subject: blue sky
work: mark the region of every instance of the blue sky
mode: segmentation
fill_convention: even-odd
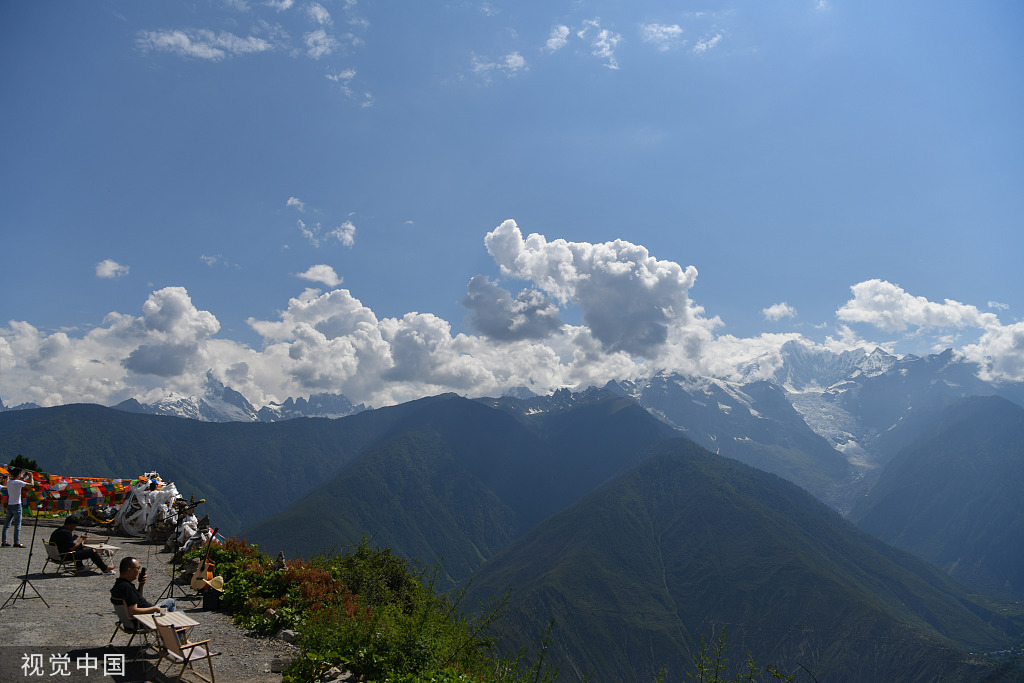
[[[0,4],[0,80],[4,162],[0,168],[0,218],[4,231],[0,278],[0,397],[5,404],[119,400],[199,391],[208,373],[259,403],[329,390],[376,406],[441,391],[491,395],[520,384],[541,392],[669,369],[736,378],[736,365],[753,358],[769,369],[782,342],[793,339],[831,349],[865,346],[919,354],[955,347],[993,378],[1024,379],[1024,298],[1021,275],[1024,154],[1023,5],[1011,2],[545,2],[388,3],[359,1],[108,2],[9,2]]]

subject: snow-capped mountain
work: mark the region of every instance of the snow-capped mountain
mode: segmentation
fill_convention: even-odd
[[[850,502],[870,485],[880,468],[941,410],[966,397],[998,395],[1024,406],[1024,383],[990,383],[978,378],[978,367],[951,350],[926,357],[892,355],[882,350],[834,353],[789,342],[782,349],[782,357],[768,381],[733,381],[663,374],[643,381],[616,383],[620,390],[633,397],[644,407],[711,450],[777,474],[800,484],[840,510],[848,510]],[[764,376],[762,368],[749,367],[747,376]]]
[[[812,347],[790,340],[782,346],[779,355],[782,361],[779,365],[775,357],[753,362],[740,369],[743,376],[750,378],[764,378],[764,366],[775,369],[770,373],[770,379],[792,391],[802,391],[808,389],[825,389],[839,382],[859,374],[873,376],[884,372],[900,361],[898,357],[878,348],[870,353],[863,349],[856,349],[836,353],[820,347]]]
[[[40,406],[34,403],[23,403],[16,406],[5,406],[1,398],[0,400],[0,412],[3,412],[17,410],[25,410],[39,408]]]
[[[639,404],[709,450],[771,472],[798,483],[825,500],[830,500],[832,488],[850,478],[850,468],[844,456],[839,453],[823,438],[809,427],[792,405],[784,388],[777,383],[764,380],[745,383],[702,377],[686,377],[674,374],[662,374],[645,381],[616,383],[619,389],[636,400]]]
[[[173,416],[212,422],[258,422],[257,411],[244,396],[208,375],[202,396],[193,396],[174,394],[151,404],[144,404],[132,398],[112,407],[128,412]]]
[[[926,357],[896,356],[881,349],[834,352],[789,341],[778,353],[741,368],[738,380],[664,373],[642,380],[611,382],[601,389],[581,387],[581,392],[561,389],[548,396],[537,396],[523,386],[509,391],[499,399],[479,399],[529,414],[561,411],[594,398],[594,392],[608,391],[633,398],[644,408],[708,449],[792,480],[842,511],[869,486],[877,472],[901,447],[920,434],[937,412],[966,397],[997,395],[1024,406],[1024,382],[993,383],[978,378],[978,366],[952,350]],[[370,408],[352,404],[343,394],[316,394],[256,408],[243,395],[209,376],[201,396],[171,396],[149,405],[130,399],[114,407],[125,411],[177,416],[205,421],[273,422],[303,417],[341,418]]]
[[[256,414],[260,422],[274,422],[302,417],[340,418],[367,410],[369,408],[363,404],[354,405],[344,396],[340,394],[332,394],[323,393],[311,395],[308,400],[302,397],[295,399],[290,397],[280,404],[272,402],[267,406],[261,407]]]
[[[257,410],[243,395],[208,375],[202,396],[173,395],[147,405],[131,398],[113,407],[128,412],[173,416],[210,422],[273,422],[303,417],[343,417],[368,409],[364,404],[354,405],[342,394],[316,394],[307,399],[303,398],[295,399],[289,398],[281,404],[272,403]]]

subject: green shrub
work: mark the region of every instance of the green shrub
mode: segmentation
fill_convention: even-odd
[[[390,549],[372,548],[365,539],[347,553],[316,556],[309,561],[290,560],[284,570],[275,570],[274,561],[243,541],[228,539],[223,546],[210,549],[210,559],[226,584],[221,604],[233,613],[236,624],[265,634],[287,626],[298,631],[301,654],[284,673],[284,683],[311,681],[335,665],[374,680],[410,683],[475,681],[517,683],[516,667],[505,665],[490,652],[490,640],[481,635],[505,604],[499,601],[481,617],[470,618],[461,607],[464,590],[452,596],[434,594],[434,577],[407,559],[393,554]],[[201,557],[202,551],[196,551],[189,556]]]
[[[309,561],[291,560],[283,570],[275,569],[275,561],[243,541],[230,540],[210,550],[210,560],[226,583],[221,605],[233,613],[237,625],[266,634],[285,627],[298,631],[300,654],[283,674],[283,683],[308,683],[335,666],[380,683],[549,683],[558,677],[559,666],[548,661],[553,621],[535,652],[523,647],[512,659],[496,655],[484,631],[507,606],[508,595],[483,607],[481,616],[470,617],[461,605],[469,586],[451,596],[434,593],[436,570],[431,575],[407,559],[394,555],[389,548],[374,548],[364,539],[348,553],[316,556]],[[688,678],[699,683],[750,683],[763,680],[792,681],[772,667],[760,668],[749,657],[743,671],[729,678],[725,673],[725,632],[711,645],[703,638]],[[205,550],[196,550],[188,556],[201,558]]]

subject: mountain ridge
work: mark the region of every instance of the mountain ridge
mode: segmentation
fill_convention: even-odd
[[[738,656],[751,651],[758,662],[802,662],[822,680],[854,682],[872,680],[930,681],[944,669],[943,659],[960,662],[945,668],[953,680],[970,680],[971,671],[982,677],[986,668],[966,653],[969,648],[998,649],[1013,640],[1000,630],[1006,626],[1019,637],[1019,625],[970,600],[964,591],[934,568],[861,532],[800,489],[778,477],[711,454],[689,441],[658,443],[640,464],[551,518],[500,552],[475,574],[470,598],[487,599],[515,585],[509,615],[496,632],[517,642],[537,640],[551,616],[559,622],[553,658],[563,657],[573,672],[601,671],[602,680],[650,681],[665,664],[667,680],[679,680],[702,635],[715,636],[720,627],[742,643]]]

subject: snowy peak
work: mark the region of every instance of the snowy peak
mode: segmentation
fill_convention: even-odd
[[[303,417],[317,417],[336,418],[351,415],[368,409],[364,404],[354,405],[342,394],[314,394],[308,400],[302,397],[295,399],[290,397],[280,404],[272,403],[257,410],[243,395],[209,375],[202,396],[189,396],[181,394],[173,394],[148,405],[131,398],[113,407],[126,412],[173,416],[208,422],[274,422]]]
[[[304,417],[338,418],[364,411],[368,409],[364,404],[353,405],[346,397],[340,394],[332,394],[323,393],[311,395],[308,400],[302,397],[295,399],[290,397],[280,404],[272,402],[267,406],[261,407],[257,413],[258,420],[262,422],[274,422]]]
[[[867,355],[863,349],[848,350],[838,354],[819,347],[810,347],[791,340],[780,348],[783,363],[772,379],[781,384],[799,390],[812,387],[825,388],[845,379],[859,370]]]
[[[877,347],[869,354],[863,349],[848,350],[838,353],[821,347],[811,346],[795,341],[789,341],[782,346],[777,354],[767,354],[760,359],[739,369],[746,382],[766,377],[791,391],[824,390],[853,377],[862,376],[873,376],[886,372],[899,362],[899,358]]]
[[[876,376],[888,371],[900,362],[900,358],[894,355],[888,353],[879,347],[876,347],[874,351],[865,358],[858,365],[863,374],[870,377]],[[917,358],[912,355],[907,358]]]

